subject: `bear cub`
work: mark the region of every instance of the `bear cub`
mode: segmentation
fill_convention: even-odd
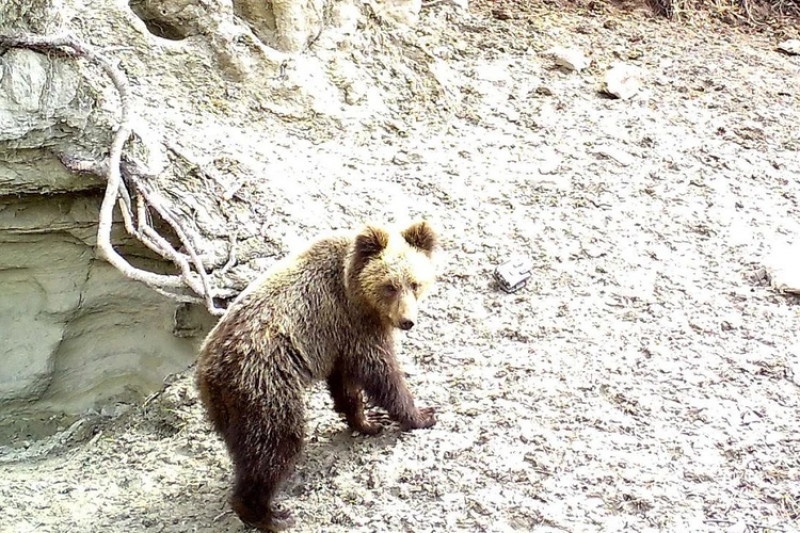
[[[352,429],[371,436],[381,431],[382,424],[365,416],[365,400],[382,408],[405,430],[431,427],[435,422],[434,409],[416,407],[394,354],[394,331],[411,329],[417,320],[418,303],[434,280],[432,257],[438,238],[428,222],[418,222],[399,232],[368,226],[354,237],[330,237],[319,240],[297,256],[281,261],[256,280],[236,299],[205,340],[199,357],[197,382],[201,398],[213,427],[223,437],[235,468],[235,480],[230,504],[244,523],[263,530],[280,531],[295,523],[289,512],[274,510],[272,500],[283,481],[288,477],[304,444],[304,389],[317,380],[326,380],[335,407]]]

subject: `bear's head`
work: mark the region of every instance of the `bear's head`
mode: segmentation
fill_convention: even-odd
[[[417,320],[418,302],[426,293],[435,277],[432,255],[437,245],[436,233],[427,222],[417,222],[397,234],[378,227],[368,226],[357,235],[351,248],[346,274],[348,292],[359,300],[359,304],[367,306],[368,313],[376,317],[384,324],[406,330],[411,329]]]

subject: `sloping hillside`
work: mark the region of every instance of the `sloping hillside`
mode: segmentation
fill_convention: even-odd
[[[136,56],[120,58],[133,79],[138,110],[208,169],[164,191],[189,199],[192,187],[208,187],[202,202],[223,198],[210,217],[237,226],[236,267],[219,273],[244,281],[307,238],[373,221],[397,222],[422,216],[435,222],[444,239],[440,278],[417,328],[405,336],[401,354],[419,403],[437,406],[439,421],[433,429],[403,434],[394,428],[373,439],[348,434],[321,388],[309,396],[308,449],[280,500],[298,519],[297,531],[800,531],[800,298],[770,290],[768,273],[774,253],[800,235],[800,87],[800,59],[774,50],[786,34],[750,34],[716,23],[675,24],[640,12],[574,10],[553,5],[501,11],[484,1],[463,14],[445,2],[423,8],[417,30],[379,28],[368,17],[343,41],[315,44],[305,56],[286,62],[283,78],[242,82],[201,78],[202,63],[170,76]],[[0,531],[244,531],[226,503],[231,468],[223,447],[203,418],[190,371],[170,378],[164,391],[141,405],[117,406],[43,442],[17,435],[0,459]],[[630,100],[615,100],[599,92],[604,73],[616,61],[641,68],[641,90]],[[500,291],[491,277],[495,267],[514,255],[529,256],[535,268],[527,287],[511,295]],[[555,46],[580,48],[593,62],[579,73],[556,69],[546,51]],[[209,247],[227,251],[231,235],[208,224]],[[205,212],[198,207],[195,222],[202,228]]]

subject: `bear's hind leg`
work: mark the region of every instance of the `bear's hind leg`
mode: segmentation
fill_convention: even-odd
[[[271,502],[278,484],[274,484],[269,488],[269,483],[274,480],[259,478],[237,477],[233,495],[230,500],[230,504],[242,522],[249,526],[260,530],[276,532],[285,530],[293,526],[295,522],[288,511],[276,511],[272,506]]]
[[[360,388],[356,387],[345,378],[340,370],[336,369],[329,377],[327,381],[328,387],[334,403],[334,410],[339,413],[344,415],[349,426],[353,429],[367,435],[374,435],[381,432],[383,427],[379,422],[369,420],[365,414],[364,409],[363,393]]]
[[[234,489],[230,501],[231,506],[245,524],[264,531],[282,531],[289,528],[295,523],[288,511],[276,511],[273,506],[274,496],[289,476],[302,449],[304,438],[304,422],[301,408],[298,413],[297,405],[284,405],[282,413],[269,416],[259,416],[250,412],[244,425],[245,429],[232,444],[230,448],[236,474]]]

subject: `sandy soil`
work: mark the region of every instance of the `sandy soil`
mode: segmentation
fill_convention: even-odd
[[[194,109],[193,124],[213,124],[202,139],[185,139],[246,163],[254,176],[237,194],[259,200],[260,216],[283,249],[317,234],[355,226],[365,219],[394,221],[421,216],[434,220],[444,238],[440,280],[417,327],[406,336],[400,353],[419,403],[437,407],[440,422],[430,430],[401,434],[396,427],[373,439],[351,435],[333,413],[323,389],[309,394],[308,449],[280,499],[298,518],[297,531],[800,531],[800,299],[771,291],[762,271],[775,247],[796,240],[800,226],[800,87],[800,59],[775,52],[778,34],[745,35],[734,28],[712,24],[679,25],[637,14],[600,10],[579,12],[553,6],[503,14],[480,2],[464,17],[443,4],[427,9],[412,41],[403,36],[395,64],[385,50],[356,49],[364,68],[386,73],[379,86],[396,91],[373,119],[306,122],[247,116],[244,109],[207,116]],[[169,378],[165,390],[140,406],[117,406],[40,442],[19,435],[0,457],[0,530],[56,532],[229,532],[246,530],[226,505],[231,469],[224,448],[205,422],[189,372]],[[643,68],[643,91],[631,101],[612,100],[597,92],[603,72],[616,60]],[[496,265],[520,253],[532,259],[535,273],[527,287],[513,295],[500,292],[491,277]],[[556,70],[542,52],[553,45],[576,46],[591,54],[594,65],[579,74]]]

